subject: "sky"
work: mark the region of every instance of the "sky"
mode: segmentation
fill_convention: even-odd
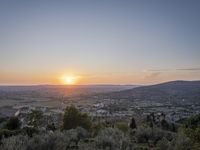
[[[76,81],[76,84],[151,84],[174,80],[200,80],[200,0],[170,0],[166,1],[162,0],[33,0],[0,0],[0,85],[47,84],[60,84],[64,83],[63,78],[69,77]]]

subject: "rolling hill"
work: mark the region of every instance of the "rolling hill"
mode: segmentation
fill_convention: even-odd
[[[142,100],[149,100],[162,102],[165,101],[181,102],[183,101],[188,102],[199,102],[200,104],[200,81],[170,81],[172,82],[168,82],[154,85],[146,86],[139,87],[127,90],[122,90],[124,91],[110,93],[109,96],[112,98],[124,98]]]

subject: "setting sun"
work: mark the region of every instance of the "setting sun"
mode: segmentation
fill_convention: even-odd
[[[72,76],[63,76],[62,79],[62,83],[66,85],[72,85],[76,83],[76,78]]]

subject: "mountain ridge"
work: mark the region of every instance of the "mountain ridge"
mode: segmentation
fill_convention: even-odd
[[[119,98],[117,99],[124,98],[142,100],[149,100],[162,102],[168,100],[170,100],[176,102],[180,102],[180,100],[192,101],[196,102],[196,101],[200,102],[200,82],[199,80],[195,81],[187,81],[181,80],[177,80],[175,81],[171,81],[157,84],[153,85],[143,86],[117,92],[110,93],[109,97],[110,96],[112,98]]]

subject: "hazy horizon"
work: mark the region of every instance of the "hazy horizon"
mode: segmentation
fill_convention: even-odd
[[[9,86],[7,87],[12,86],[17,86],[15,87],[20,86],[18,87],[23,86],[27,87],[30,86],[62,86],[66,87],[81,86],[135,86],[135,87],[139,86],[137,87],[142,86],[148,86],[160,84],[166,83],[179,81],[190,82],[196,82],[200,81],[200,80],[171,80],[167,81],[154,83],[144,84],[109,84],[105,83],[99,84],[74,84],[70,85],[64,84],[0,84],[0,87]]]
[[[46,1],[41,0],[29,1],[24,0],[14,1],[1,0],[0,6],[0,85],[59,85],[65,84],[82,85],[115,84],[113,85],[146,85],[160,83],[175,80],[200,80],[200,22],[199,18],[200,10],[200,1],[196,0],[192,1],[161,1],[157,0],[149,1],[132,1],[128,0],[122,1],[117,0],[103,1],[93,1],[89,0],[81,1],[70,1],[54,0]]]

